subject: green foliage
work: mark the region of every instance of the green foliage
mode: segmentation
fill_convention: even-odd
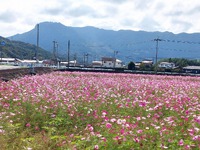
[[[16,41],[12,41],[8,39],[1,37],[0,36],[0,41],[5,41],[6,45],[2,47],[1,45],[0,50],[2,50],[2,57],[6,57],[22,59],[33,59],[35,52],[37,48],[35,45],[30,44],[22,42]],[[38,53],[38,60],[47,59],[51,58],[52,54],[49,52],[41,48],[39,48]]]
[[[153,70],[153,66],[148,65],[141,63],[140,68],[141,71],[152,71]]]
[[[162,59],[157,63],[159,64],[161,62],[171,62],[175,63],[175,65],[181,68],[188,66],[200,66],[200,61],[196,60],[191,60],[183,58],[168,58],[166,59]]]
[[[134,62],[130,62],[128,65],[128,69],[131,70],[135,70],[135,66]]]

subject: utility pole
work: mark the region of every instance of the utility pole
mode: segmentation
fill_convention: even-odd
[[[93,60],[96,61],[96,59],[97,55],[95,55],[97,54],[93,55]]]
[[[83,65],[85,68],[85,58],[86,54],[84,52],[83,57]]]
[[[57,61],[56,60],[56,46],[57,42],[55,41],[53,41],[53,57],[54,65],[55,65]]]
[[[68,60],[68,68],[69,70],[70,62],[70,40],[68,40],[68,56],[67,54]]]
[[[77,60],[77,54],[75,52],[74,57],[74,66],[76,66]]]
[[[60,61],[58,57],[58,43],[56,43],[56,56],[57,68],[61,67],[59,65]]]
[[[75,62],[77,58],[77,54],[75,52],[74,57]]]
[[[113,68],[115,68],[116,64],[116,56],[118,53],[118,51],[114,51],[114,55],[113,62],[114,60]]]
[[[39,59],[38,58],[39,44],[39,24],[37,24],[37,46],[35,54],[35,60]]]
[[[88,58],[89,54],[87,53],[85,54],[86,58],[86,65],[88,68]]]
[[[164,41],[161,39],[159,39],[159,37],[156,39],[153,40],[156,41],[156,57],[155,68],[155,72],[157,75],[157,67],[159,66],[157,66],[158,52],[158,42],[160,41]]]
[[[58,60],[58,46],[59,46],[57,41],[56,46],[56,56]]]

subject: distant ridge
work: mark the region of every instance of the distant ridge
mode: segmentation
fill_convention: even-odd
[[[0,36],[0,42],[3,41],[6,43],[5,46],[2,46],[0,47],[2,51],[2,57],[10,58],[27,59],[33,59],[33,58],[35,54],[36,46],[32,44],[27,43],[19,41],[10,40],[6,38],[4,38]],[[41,48],[39,48],[38,54],[38,58],[39,60],[51,58],[52,56],[53,55],[49,52]]]
[[[66,26],[60,23],[48,22],[43,22],[39,24],[40,26],[40,46],[44,49],[51,52],[53,51],[53,45],[52,41],[57,41],[59,45],[58,50],[64,57],[67,53],[67,43],[69,39],[71,42],[71,54],[70,58],[73,59],[73,57],[79,57],[79,59],[83,59],[83,54],[89,54],[89,59],[98,60],[103,56],[114,57],[114,51],[118,51],[117,56],[120,59],[126,62],[133,61],[139,61],[145,59],[150,59],[154,60],[155,58],[156,43],[153,39],[159,38],[163,40],[158,43],[159,45],[158,58],[181,58],[196,59],[200,59],[200,33],[187,34],[187,33],[174,34],[170,32],[149,32],[143,31],[121,30],[117,31],[101,29],[89,26],[85,27],[72,27]],[[36,27],[31,30],[25,33],[16,35],[9,37],[9,39],[21,41],[33,44],[35,44],[36,38]]]

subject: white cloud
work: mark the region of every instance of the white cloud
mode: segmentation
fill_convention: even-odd
[[[0,36],[10,36],[18,33],[22,33],[27,31],[33,28],[37,23],[47,21],[60,22],[68,26],[93,26],[108,29],[112,29],[116,30],[123,29],[141,30],[150,31],[168,31],[176,33],[185,32],[200,32],[200,21],[198,18],[200,14],[200,0],[188,0],[190,1],[182,0],[168,0],[164,1],[158,0],[97,0],[47,0],[7,0],[1,3],[0,8],[0,25],[1,31]]]
[[[7,10],[5,11],[0,14],[0,18],[1,18],[0,22],[5,23],[12,23],[16,21],[17,21],[17,14],[14,13],[9,10]]]

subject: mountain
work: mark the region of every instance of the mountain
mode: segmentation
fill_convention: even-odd
[[[39,42],[41,47],[50,52],[54,51],[53,50],[53,41],[58,41],[58,53],[63,56],[67,58],[67,45],[69,39],[70,41],[70,58],[73,59],[73,57],[79,57],[79,59],[83,59],[84,54],[88,54],[89,60],[100,60],[104,56],[110,57],[114,57],[114,55],[118,58],[126,62],[133,61],[139,61],[145,59],[150,59],[155,60],[156,54],[156,50],[157,42],[158,40],[158,59],[165,58],[179,58],[200,59],[200,33],[188,34],[186,33],[174,34],[170,32],[148,32],[142,31],[122,30],[116,31],[110,30],[106,30],[88,26],[86,27],[72,27],[66,26],[60,23],[50,22],[44,22],[39,24],[39,32],[40,38]],[[32,30],[22,34],[18,34],[10,37],[8,39],[21,41],[33,44],[37,43],[36,42],[37,30],[36,26]]]
[[[18,41],[10,40],[6,38],[4,38],[0,36],[0,42],[4,41],[5,43],[5,45],[0,47],[0,51],[2,51],[2,57],[12,58],[27,59],[32,59],[35,55],[35,51],[37,47],[35,45]],[[38,58],[39,60],[51,58],[52,56],[53,55],[49,52],[41,48],[39,48],[38,51]]]

